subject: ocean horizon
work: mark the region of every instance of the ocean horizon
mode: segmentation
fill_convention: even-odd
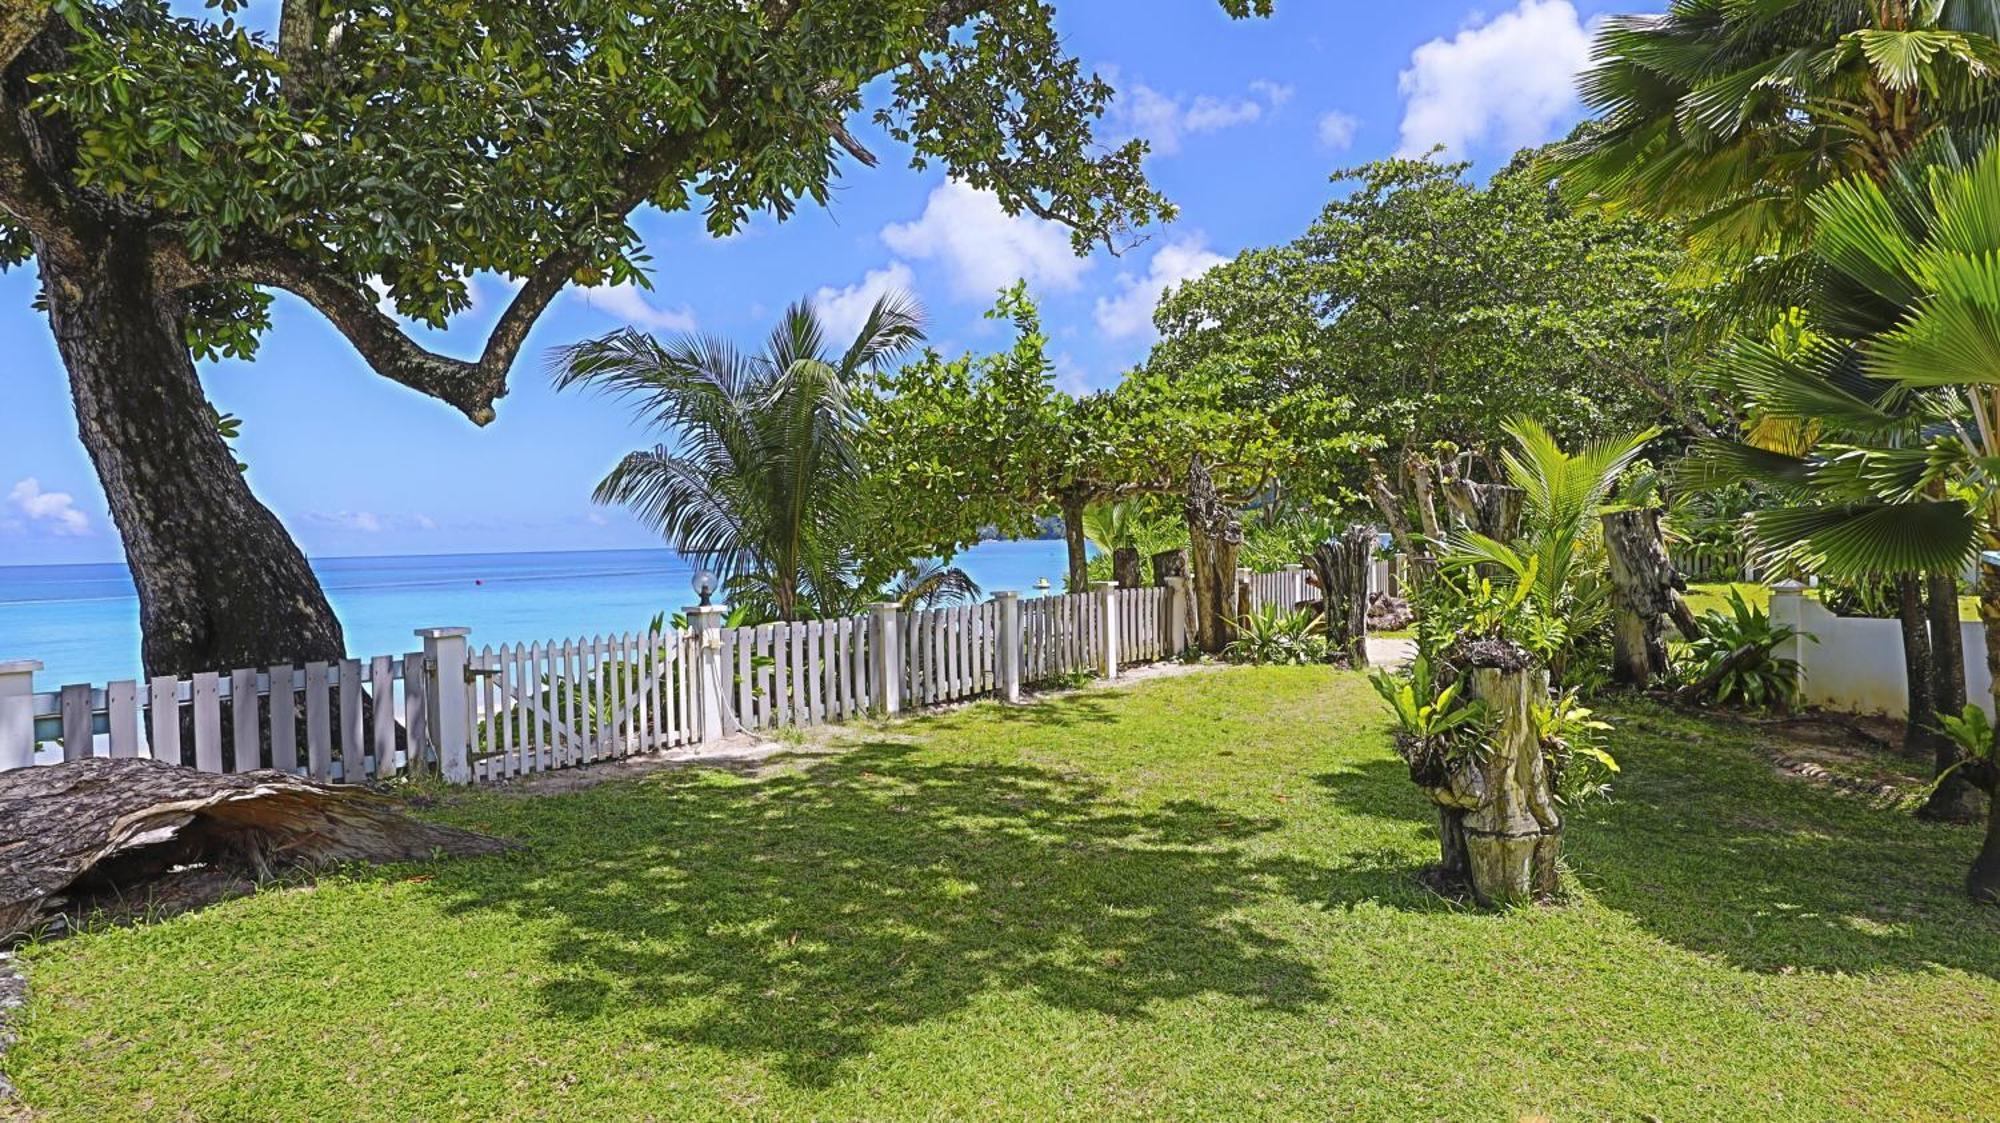
[[[308,559],[341,621],[350,657],[403,654],[420,648],[415,629],[444,626],[470,627],[474,646],[570,639],[609,633],[640,633],[657,613],[675,613],[696,601],[690,584],[697,568],[671,549],[343,556]],[[137,597],[125,563],[0,566],[0,661],[35,658],[45,665],[36,677],[38,688],[142,677]],[[988,593],[1009,588],[1032,597],[1041,578],[1059,587],[1066,567],[1060,539],[983,542],[953,559]]]

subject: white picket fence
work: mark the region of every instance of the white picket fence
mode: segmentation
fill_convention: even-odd
[[[421,629],[424,650],[377,658],[238,670],[36,691],[33,662],[0,663],[0,769],[90,756],[151,757],[217,773],[271,769],[330,782],[392,779],[422,759],[456,782],[485,782],[709,742],[740,731],[840,722],[868,712],[891,714],[983,697],[1018,699],[1023,688],[1085,676],[1115,677],[1121,667],[1174,657],[1187,645],[1187,583],[1178,577],[1161,587],[1118,589],[1107,582],[1082,593],[1028,600],[1003,592],[986,602],[905,612],[882,604],[866,617],[724,628],[721,609],[691,609],[688,630],[470,648],[465,628]],[[1238,575],[1252,605],[1291,606],[1309,597],[1302,569]]]

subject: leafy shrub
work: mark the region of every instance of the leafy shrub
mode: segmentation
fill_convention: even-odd
[[[1272,522],[1252,521],[1245,527],[1245,539],[1239,553],[1239,564],[1258,572],[1275,572],[1300,563],[1303,557],[1318,546],[1339,536],[1346,527],[1338,521],[1316,514],[1296,514]]]
[[[1709,610],[1700,618],[1701,636],[1686,644],[1681,676],[1688,682],[1698,682],[1722,672],[1706,693],[1709,700],[1756,709],[1790,707],[1797,695],[1800,667],[1796,660],[1776,654],[1776,648],[1801,634],[1790,628],[1773,624],[1767,612],[1746,602],[1737,590],[1729,590],[1730,611]],[[1746,654],[1725,672],[1722,668],[1740,651]]]
[[[1607,749],[1605,735],[1613,728],[1580,703],[1579,690],[1569,689],[1545,702],[1533,705],[1543,755],[1551,771],[1551,786],[1557,799],[1568,806],[1588,798],[1608,798],[1611,776],[1621,770]]]
[[[1332,650],[1324,633],[1324,622],[1320,614],[1310,609],[1286,611],[1275,605],[1263,605],[1238,621],[1238,637],[1225,650],[1226,657],[1236,662],[1270,665],[1306,665],[1329,662]]]
[[[1422,787],[1441,787],[1452,764],[1478,748],[1486,736],[1484,706],[1475,700],[1459,700],[1457,683],[1441,684],[1434,675],[1431,662],[1420,654],[1402,675],[1379,669],[1369,676],[1376,692],[1388,703],[1397,723],[1396,748],[1409,767],[1411,779]]]

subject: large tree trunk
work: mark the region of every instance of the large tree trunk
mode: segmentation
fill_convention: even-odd
[[[1499,484],[1482,484],[1460,478],[1447,483],[1444,493],[1448,506],[1458,523],[1467,529],[1504,543],[1510,542],[1518,535],[1526,494],[1521,488]]]
[[[1088,558],[1083,524],[1088,497],[1080,494],[1064,494],[1059,501],[1064,527],[1068,571],[1067,592],[1080,593],[1089,590]]]
[[[1193,602],[1196,616],[1196,646],[1205,653],[1220,654],[1235,637],[1236,576],[1243,533],[1237,512],[1221,498],[1203,461],[1197,456],[1190,467],[1185,512],[1191,542]]]
[[[1677,578],[1665,548],[1657,509],[1630,509],[1606,513],[1601,517],[1612,586],[1614,666],[1615,679],[1643,689],[1668,670],[1664,623],[1671,618],[1690,639],[1699,629],[1676,588]]]
[[[1961,627],[1958,614],[1957,577],[1948,571],[1936,571],[1927,576],[1926,612],[1931,642],[1931,701],[1935,714],[1960,715],[1968,701]],[[1954,741],[1934,724],[1925,732],[1934,762],[1934,776],[1942,776],[1918,812],[1918,817],[1934,821],[1973,822],[1978,816],[1981,793],[1963,769],[1956,768],[1961,757]]]
[[[313,572],[278,520],[253,496],[216,426],[186,345],[176,300],[161,293],[152,276],[143,235],[124,233],[114,224],[89,243],[94,260],[72,260],[57,247],[37,240],[37,257],[55,340],[68,372],[82,441],[92,459],[122,540],[139,601],[144,670],[150,676],[338,659],[345,655],[342,630]]]
[[[509,847],[503,840],[408,817],[387,797],[356,786],[325,786],[271,771],[225,774],[198,772],[147,759],[91,758],[0,773],[0,853],[11,857],[0,865],[0,942],[45,929],[98,907],[151,916],[161,904],[171,911],[242,891],[280,871],[352,861],[404,861],[499,852]]]

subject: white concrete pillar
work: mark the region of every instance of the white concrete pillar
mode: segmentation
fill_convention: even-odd
[[[1119,593],[1116,581],[1095,582],[1092,587],[1094,594],[1099,597],[1102,626],[1098,647],[1099,662],[1098,669],[1099,675],[1106,679],[1117,679],[1120,658],[1119,645]]]
[[[688,606],[684,611],[694,641],[695,679],[694,699],[697,713],[692,718],[700,743],[718,742],[728,734],[729,696],[729,670],[722,665],[722,625],[727,612],[726,605]]]
[[[472,734],[470,684],[468,665],[470,629],[463,626],[416,629],[415,635],[423,640],[425,665],[429,672],[427,710],[438,766],[444,780],[455,785],[471,783],[470,749]]]
[[[869,657],[870,661],[871,705],[877,717],[889,717],[898,714],[901,709],[903,660],[901,646],[900,606],[896,601],[874,603],[870,608]]]
[[[1168,591],[1165,630],[1169,657],[1179,657],[1189,646],[1190,590],[1190,579],[1184,575],[1176,575],[1165,578]]]
[[[998,608],[999,625],[996,639],[997,687],[1001,700],[1011,703],[1020,701],[1023,658],[1023,618],[1020,597],[1017,591],[1008,590],[994,593],[994,600]]]
[[[1805,648],[1810,641],[1806,639],[1806,586],[1797,581],[1780,581],[1772,587],[1769,614],[1772,626],[1791,628],[1795,635],[1773,649],[1773,656],[1796,660],[1802,680],[1806,675]]]
[[[34,711],[34,674],[44,666],[40,661],[32,660],[0,661],[0,770],[33,766],[36,746]]]

